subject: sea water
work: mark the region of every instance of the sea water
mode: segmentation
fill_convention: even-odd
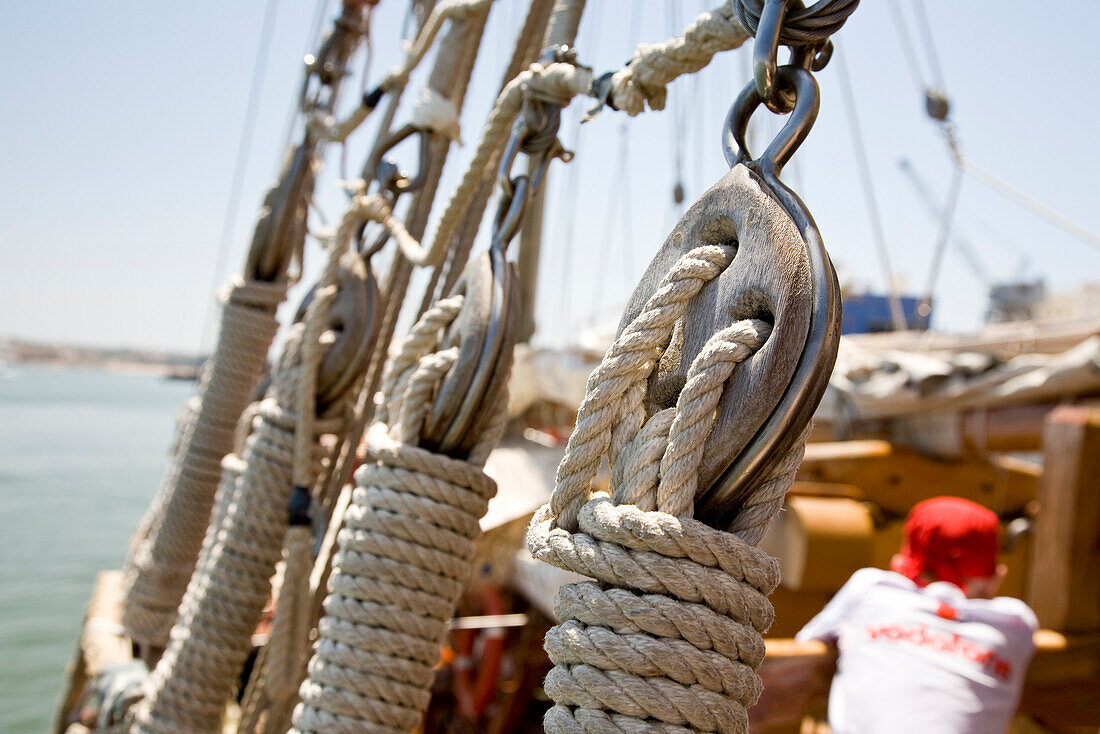
[[[66,667],[73,656],[81,622],[97,570],[121,567],[130,534],[160,483],[175,430],[175,418],[194,389],[194,383],[93,371],[13,366],[0,376],[0,732],[7,734],[40,734],[48,729],[63,685]]]

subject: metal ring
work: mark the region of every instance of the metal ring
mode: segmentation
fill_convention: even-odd
[[[780,35],[789,0],[768,0],[764,4],[755,34],[755,41],[753,47],[753,71],[755,87],[759,96],[768,108],[778,114],[785,114],[793,108],[794,100],[788,95],[781,94],[777,87],[778,54],[780,43]]]

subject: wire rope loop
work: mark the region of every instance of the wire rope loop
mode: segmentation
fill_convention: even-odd
[[[785,13],[778,37],[778,44],[789,46],[821,44],[841,29],[848,18],[857,8],[860,0],[821,0],[806,8],[799,0],[793,0]],[[775,3],[787,5],[787,0],[735,0],[732,4],[734,13],[740,23],[751,35],[756,36],[765,8]]]
[[[750,164],[778,179],[783,168],[806,138],[815,121],[819,110],[820,100],[819,87],[810,70],[799,66],[786,65],[777,69],[776,81],[793,91],[795,99],[793,109],[787,122],[759,158],[754,158],[747,146],[747,132],[749,120],[763,101],[755,82],[750,82],[742,91],[730,109],[723,130],[723,148],[726,159],[731,168],[739,163]]]

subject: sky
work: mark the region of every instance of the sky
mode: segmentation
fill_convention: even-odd
[[[0,85],[0,337],[197,352],[212,345],[215,286],[241,268],[259,202],[282,157],[317,4],[291,0],[196,0],[188,3],[42,0],[0,4],[0,48],[8,72]],[[671,201],[678,174],[691,202],[727,171],[718,142],[726,110],[748,79],[748,46],[718,56],[705,71],[670,85],[668,109],[631,118],[611,110],[580,126],[589,99],[578,99],[564,112],[561,137],[577,158],[551,168],[538,304],[539,343],[565,345],[589,327],[613,324],[642,271],[682,212]],[[1100,64],[1094,51],[1100,3],[1061,0],[1039,7],[1032,1],[924,0],[960,140],[971,159],[1093,232],[1100,231],[1095,178],[1100,165],[1094,87]],[[952,170],[937,129],[926,117],[885,1],[867,0],[835,38],[849,69],[893,269],[906,291],[923,291],[940,223],[930,217],[897,164],[906,158],[943,200]],[[1058,230],[971,179],[964,180],[955,229],[972,245],[984,275],[979,279],[955,247],[949,247],[937,282],[934,327],[955,333],[979,327],[986,306],[985,281],[1042,276],[1055,292],[1100,279],[1100,252]],[[783,176],[811,208],[844,283],[880,291],[886,289],[858,173],[837,58],[818,75],[822,98],[819,121]],[[650,0],[590,0],[577,44],[581,60],[599,71],[620,68],[639,41],[663,41],[715,2]],[[462,116],[464,146],[453,150],[445,170],[443,192],[452,190],[474,148],[526,8],[519,0],[496,0]],[[383,0],[374,17],[369,58],[358,56],[344,102],[354,104],[356,87],[373,85],[399,59],[407,2]],[[220,243],[264,13],[269,6],[276,12],[241,191],[224,253]],[[357,176],[375,127],[369,120],[343,148],[331,147],[318,189],[316,221],[338,219],[344,196],[336,181]],[[782,121],[762,110],[754,119],[752,137],[760,148]],[[304,281],[319,271],[319,247],[311,243]],[[394,151],[407,167],[416,167],[414,150]],[[411,90],[423,83],[431,57],[412,80]],[[383,252],[373,265],[382,274],[389,254]],[[911,0],[898,1],[912,25]]]

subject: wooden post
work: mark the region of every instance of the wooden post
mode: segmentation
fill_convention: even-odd
[[[1100,409],[1081,406],[1061,406],[1053,411],[1047,419],[1043,435],[1044,471],[1039,490],[1040,510],[1036,521],[1028,599],[1042,626],[1064,632],[1086,632],[1100,630]]]

